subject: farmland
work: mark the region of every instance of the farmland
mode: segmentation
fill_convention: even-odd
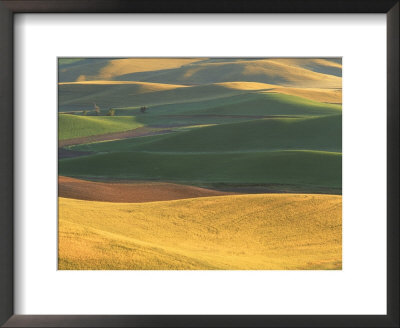
[[[59,238],[60,254],[59,269],[121,269],[142,270],[155,269],[168,270],[191,269],[232,269],[272,270],[303,269],[341,269],[341,197],[326,195],[287,195],[253,195],[223,196],[159,202],[131,203],[86,202],[79,200],[60,198]]]
[[[124,131],[134,129],[143,126],[143,125],[136,121],[134,117],[94,117],[96,116],[90,117],[65,114],[59,114],[59,140],[69,139],[107,133]]]
[[[170,58],[107,59],[68,58],[59,61],[59,152],[66,155],[59,158],[59,269],[256,269],[341,269],[342,128],[341,83],[341,59],[306,59]]]

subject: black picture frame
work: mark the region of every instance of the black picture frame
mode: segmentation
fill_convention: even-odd
[[[6,327],[142,327],[165,326],[186,327],[212,326],[223,327],[399,327],[399,151],[399,0],[208,0],[196,1],[174,0],[38,0],[0,0],[0,197],[0,324]],[[228,315],[147,315],[14,315],[13,227],[14,203],[14,159],[14,133],[13,106],[13,18],[15,13],[385,13],[387,17],[387,249],[387,315],[295,315],[291,316],[271,315],[232,316]]]

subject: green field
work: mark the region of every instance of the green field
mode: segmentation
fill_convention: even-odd
[[[115,141],[94,143],[76,146],[71,148],[77,150],[103,152],[126,151],[137,151],[182,152],[205,152],[243,151],[295,149],[332,151],[340,153],[342,144],[341,133],[341,115],[330,116],[299,118],[286,118],[262,119],[238,123],[207,126],[163,135],[119,140]]]
[[[342,117],[341,96],[341,61],[332,59],[200,59],[165,59],[158,61],[143,58],[135,60],[122,59],[66,60],[61,63],[60,80],[65,82],[59,84],[59,110],[73,114],[59,114],[59,139],[63,140],[131,130],[146,126],[147,130],[139,136],[122,139],[88,143],[90,139],[82,139],[82,144],[66,147],[75,151],[89,151],[93,154],[59,161],[59,175],[90,178],[170,181],[199,185],[225,184],[230,185],[271,185],[275,184],[297,186],[311,190],[322,188],[330,188],[340,192],[341,185]],[[94,103],[101,108],[100,116],[94,112]],[[105,116],[110,108],[115,109],[114,116]],[[149,107],[144,114],[140,110],[141,106]],[[323,99],[337,101],[334,105]]]
[[[337,114],[341,109],[341,105],[321,103],[299,97],[274,93],[248,93],[250,94],[230,97],[227,103],[224,103],[224,99],[220,99],[220,102],[214,101],[214,104],[207,103],[209,106],[190,111],[191,114],[207,114],[230,115],[318,115]],[[181,114],[188,111],[188,109],[182,105],[178,110],[172,110],[171,113],[176,114]]]
[[[59,111],[68,111],[92,110],[94,102],[104,110],[111,108],[126,109],[137,109],[132,113],[138,113],[138,107],[144,105],[152,107],[151,114],[198,114],[241,115],[305,115],[334,114],[341,110],[341,106],[336,104],[321,103],[300,97],[289,95],[259,91],[233,89],[222,85],[212,85],[181,87],[169,89],[168,85],[156,86],[129,84],[61,84],[59,88]]]
[[[59,161],[59,174],[68,176],[81,177],[97,177],[121,179],[151,180],[172,181],[197,184],[206,183],[265,184],[288,184],[311,185],[337,188],[341,188],[341,154],[332,152],[310,151],[263,151],[258,152],[243,152],[233,153],[229,152],[213,153],[166,153],[144,152],[119,152],[95,155]]]
[[[67,111],[76,110],[93,109],[93,103],[96,103],[100,108],[105,109],[112,107],[149,106],[173,103],[186,102],[189,100],[205,100],[243,93],[244,92],[221,86],[215,85],[169,88],[167,84],[160,88],[154,87],[148,87],[148,84],[139,85],[135,84],[61,84],[59,87],[59,111]],[[145,93],[142,89],[146,89]]]
[[[78,104],[80,109],[75,115],[60,114],[60,140],[130,130],[143,126],[169,129],[168,133],[124,139],[81,144],[67,147],[72,150],[94,152],[93,155],[76,158],[59,160],[59,175],[90,178],[169,181],[198,185],[271,185],[275,184],[297,186],[302,190],[314,191],[320,188],[327,188],[339,194],[341,186],[342,117],[341,105],[320,102],[297,96],[261,90],[256,91],[251,88],[263,88],[262,84],[241,83],[231,84],[214,84],[184,87],[171,85],[138,83],[128,84],[114,84],[110,82],[97,82],[93,84],[88,83],[64,84],[60,86],[61,106],[73,110]],[[116,116],[82,116],[85,105],[95,101],[103,108],[114,105]],[[144,113],[139,112],[142,104],[154,104]]]
[[[238,95],[222,96],[216,99],[192,102],[166,104],[152,106],[149,115],[250,115],[257,116],[274,115],[329,115],[340,114],[341,110],[341,106],[337,104],[331,104],[314,101],[296,96],[268,92],[249,92]],[[134,115],[139,113],[139,107],[117,108],[117,115],[125,115],[129,113]]]
[[[140,123],[133,117],[114,117],[100,116],[96,117],[92,116],[80,116],[68,114],[59,114],[58,118],[59,128],[59,140],[62,140],[88,136],[131,130],[142,126],[144,125]]]

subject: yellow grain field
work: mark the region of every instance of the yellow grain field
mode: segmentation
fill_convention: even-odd
[[[141,203],[117,203],[86,201],[63,198],[59,198],[59,270],[98,270],[115,269],[138,270],[186,270],[211,269],[244,270],[341,269],[342,257],[342,197],[334,195],[290,194],[260,194],[256,195],[236,195]]]
[[[153,92],[168,90],[187,87],[189,86],[184,85],[168,84],[158,83],[146,82],[128,81],[124,81],[102,80],[89,80],[91,81],[68,82],[60,82],[58,86],[71,85],[129,85],[136,86],[140,90],[135,90],[138,94],[142,93]]]
[[[100,80],[104,79],[105,80],[114,78],[116,76],[141,72],[153,71],[177,68],[181,67],[182,65],[186,65],[200,61],[204,60],[204,58],[124,58],[122,59],[118,59],[110,60],[109,64],[100,70],[100,71],[95,78]],[[92,80],[94,77],[90,77]]]

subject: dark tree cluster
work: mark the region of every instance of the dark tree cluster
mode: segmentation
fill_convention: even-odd
[[[107,114],[107,116],[115,116],[115,109],[110,108]]]

